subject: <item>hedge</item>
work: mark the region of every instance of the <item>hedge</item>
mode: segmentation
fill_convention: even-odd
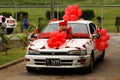
[[[95,16],[94,11],[89,9],[85,9],[87,10],[82,10],[83,12],[82,16],[79,18],[84,18],[85,20],[89,20],[94,18]],[[63,11],[58,11],[58,13],[59,15],[57,15],[57,11],[54,11],[54,18],[58,18],[56,17],[59,16],[59,21],[60,20],[62,20],[62,18],[65,12]],[[47,10],[46,13],[46,17],[49,21],[50,19],[50,10]]]

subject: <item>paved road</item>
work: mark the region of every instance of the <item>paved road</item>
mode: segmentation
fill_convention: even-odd
[[[0,80],[120,80],[120,51],[120,34],[116,33],[112,34],[109,35],[111,35],[111,39],[109,41],[109,48],[107,48],[106,52],[106,56],[104,61],[97,64],[95,70],[94,69],[93,73],[87,74],[81,73],[77,71],[73,70],[72,71],[68,70],[63,70],[65,71],[59,70],[42,70],[41,72],[39,71],[35,73],[29,73],[25,70],[25,66],[24,62],[17,64],[6,69],[0,70]]]

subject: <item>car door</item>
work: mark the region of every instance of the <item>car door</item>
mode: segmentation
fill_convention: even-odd
[[[91,35],[93,35],[96,30],[96,27],[94,23],[89,23],[89,27]],[[94,56],[96,60],[97,58],[100,54],[98,50],[94,47]],[[95,46],[95,42],[93,45]],[[94,40],[94,39],[93,38],[93,40]]]

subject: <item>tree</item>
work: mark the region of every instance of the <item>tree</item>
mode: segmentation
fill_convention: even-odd
[[[0,29],[0,37],[2,38],[2,42],[1,45],[3,49],[4,47],[3,51],[5,51],[5,54],[6,56],[8,51],[11,47],[10,41],[11,39],[14,35],[8,36],[7,37],[6,32]]]
[[[25,49],[27,45],[28,41],[28,39],[27,39],[29,34],[24,34],[20,35],[17,35],[18,38],[22,41],[23,45],[23,49]]]

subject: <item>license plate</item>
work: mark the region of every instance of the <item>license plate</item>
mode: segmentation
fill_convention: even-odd
[[[46,66],[60,66],[60,59],[46,59]]]

